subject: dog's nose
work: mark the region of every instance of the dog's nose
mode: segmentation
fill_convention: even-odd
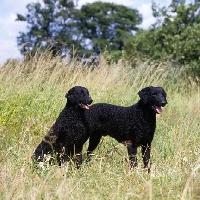
[[[167,104],[167,101],[162,101],[161,104],[162,108],[163,107]]]
[[[90,98],[89,103],[90,104],[94,101]]]

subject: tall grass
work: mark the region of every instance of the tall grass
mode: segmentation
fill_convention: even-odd
[[[182,75],[180,69],[174,69],[164,63],[143,63],[135,69],[131,68],[128,63],[121,61],[108,65],[107,60],[102,57],[98,67],[93,68],[76,60],[65,59],[61,62],[58,58],[51,58],[46,55],[38,53],[30,60],[19,63],[7,62],[0,69],[0,108],[1,112],[0,119],[0,161],[1,165],[0,176],[0,199],[107,199],[179,199],[200,199],[200,147],[199,143],[200,117],[199,113],[200,103],[199,80]],[[57,117],[66,102],[65,93],[74,85],[81,85],[88,88],[95,103],[104,102],[125,106],[132,105],[139,100],[137,92],[144,87],[151,85],[164,87],[167,93],[168,103],[162,115],[157,116],[157,127],[152,147],[152,171],[148,175],[142,168],[141,154],[138,155],[139,165],[137,169],[130,171],[125,147],[109,137],[104,138],[96,150],[90,163],[84,163],[80,170],[75,170],[70,162],[61,167],[53,166],[34,170],[30,157],[34,149]],[[84,153],[87,147],[87,142],[84,147]]]

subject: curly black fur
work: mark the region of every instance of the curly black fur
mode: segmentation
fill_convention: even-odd
[[[54,124],[50,129],[36,149],[32,157],[35,160],[39,162],[43,160],[45,155],[49,154],[54,154],[58,155],[58,160],[59,164],[60,164],[68,160],[69,156],[76,154],[77,155],[77,166],[79,167],[82,162],[82,153],[81,155],[83,145],[89,136],[85,126],[84,111],[90,108],[88,105],[92,103],[92,100],[87,89],[84,87],[78,86],[74,86],[76,87],[71,88],[66,95],[67,101],[66,105],[62,111]]]
[[[89,140],[89,146],[87,151],[89,156],[99,143],[102,136],[108,135],[116,139],[118,142],[126,144],[130,161],[131,161],[131,167],[137,166],[137,148],[142,145],[142,153],[143,157],[144,167],[150,169],[150,157],[151,143],[153,139],[156,126],[156,113],[158,114],[162,113],[162,108],[167,104],[166,95],[165,91],[160,87],[155,87],[151,86],[145,88],[138,92],[140,99],[136,104],[129,107],[123,107],[104,103],[100,103],[92,105],[89,110],[85,113],[89,128],[90,139]]]

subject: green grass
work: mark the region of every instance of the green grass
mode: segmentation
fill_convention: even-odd
[[[129,64],[121,61],[117,64],[108,65],[104,58],[100,58],[100,67],[91,69],[82,63],[68,60],[61,62],[57,58],[51,59],[38,54],[29,61],[19,63],[7,62],[0,69],[0,108],[1,112],[0,119],[0,162],[1,166],[0,175],[0,199],[92,199],[114,199],[118,200],[125,199],[148,199],[155,200],[200,199],[200,117],[199,113],[200,103],[199,80],[184,76],[181,72],[163,63],[143,63],[135,69],[130,68]],[[72,163],[66,163],[63,167],[51,166],[35,170],[30,158],[34,150],[53,123],[66,103],[65,94],[74,85],[81,85],[88,88],[95,103],[104,102],[125,106],[131,105],[137,102],[139,98],[137,92],[144,87],[151,85],[164,87],[167,93],[168,102],[162,115],[157,115],[157,127],[152,146],[152,169],[150,175],[143,170],[142,165],[141,153],[138,154],[139,164],[137,169],[130,171],[127,155],[126,148],[109,137],[104,137],[94,154],[90,163],[84,163],[80,170],[75,170]],[[87,142],[84,146],[84,154],[88,145]]]

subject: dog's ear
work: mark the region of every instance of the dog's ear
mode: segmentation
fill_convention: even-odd
[[[68,92],[68,94],[67,92],[65,96],[67,99],[67,101],[72,103],[72,105],[75,101],[74,92],[74,88],[71,88]]]
[[[148,104],[147,103],[150,99],[151,95],[150,94],[151,85],[150,87],[147,87],[138,92],[138,94],[140,98],[144,103],[144,104]]]

